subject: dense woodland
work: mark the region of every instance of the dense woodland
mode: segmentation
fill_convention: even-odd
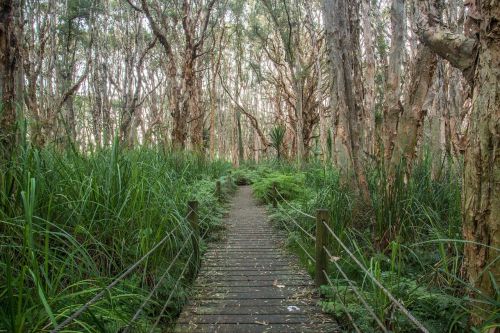
[[[432,332],[497,332],[500,320],[500,2],[496,0],[321,0],[0,0],[0,332],[50,332],[156,245],[167,232],[173,236],[159,245],[157,254],[139,263],[137,270],[107,290],[107,294],[62,330],[69,332],[157,332],[171,324],[189,295],[189,289],[196,272],[188,240],[193,234],[184,218],[189,200],[200,201],[201,250],[223,229],[221,219],[237,183],[252,184],[256,197],[268,205],[273,223],[288,234],[290,247],[313,274],[314,266],[303,252],[315,247],[300,230],[314,232],[315,224],[297,212],[313,214],[316,208],[329,208],[334,229],[364,264]],[[379,329],[349,285],[354,282],[388,330],[396,332],[418,332],[417,328],[396,310],[333,240],[330,247],[337,257],[328,273],[333,283],[321,289],[323,310],[337,318],[344,331],[375,331]],[[223,181],[225,200],[220,201],[215,194],[215,180]],[[337,264],[348,272],[349,279],[337,273]],[[286,222],[293,218],[300,228]]]

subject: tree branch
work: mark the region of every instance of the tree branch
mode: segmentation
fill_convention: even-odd
[[[477,41],[474,39],[466,37],[465,35],[453,33],[451,31],[437,27],[430,27],[426,29],[419,29],[419,36],[421,41],[441,57],[449,61],[452,66],[460,69],[468,80],[472,78],[475,61],[475,51],[477,47]]]
[[[222,87],[231,100],[240,111],[249,119],[252,126],[256,130],[258,134],[262,144],[265,148],[264,150],[268,148],[269,146],[269,142],[268,142],[266,137],[259,126],[257,118],[250,113],[234,99],[229,90],[224,83],[224,81],[220,74],[221,73],[218,73],[219,79]]]
[[[435,5],[434,0],[420,2],[419,14],[420,16],[417,25],[417,34],[422,42],[441,57],[449,61],[452,66],[461,70],[468,81],[471,82],[473,78],[476,61],[476,57],[478,42],[475,38],[468,37],[462,34],[454,33],[447,29],[442,27],[439,21]]]

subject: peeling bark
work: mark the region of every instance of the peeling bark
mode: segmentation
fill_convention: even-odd
[[[0,161],[9,161],[16,145],[17,135],[16,87],[15,80],[18,68],[19,50],[18,41],[16,35],[16,24],[14,14],[19,3],[11,0],[9,1],[3,1],[0,5],[0,92],[1,96],[0,123]]]
[[[424,106],[428,92],[431,86],[437,63],[436,57],[432,51],[427,47],[423,45],[419,45],[414,64],[411,71],[410,78],[410,85],[406,96],[406,100],[403,114],[400,120],[397,136],[395,140],[395,147],[391,159],[389,176],[394,177],[395,169],[401,161],[405,161],[405,175],[407,180],[409,178],[416,155],[417,144],[422,136],[423,122],[427,112]]]
[[[398,126],[400,114],[404,111],[400,100],[401,90],[402,65],[404,53],[404,46],[406,27],[405,0],[393,0],[391,7],[391,44],[389,56],[389,63],[385,94],[383,137],[383,148],[386,167],[390,167],[390,163],[398,130]]]
[[[500,224],[498,219],[500,215],[500,42],[500,7],[496,1],[468,1],[471,10],[468,12],[474,16],[469,18],[469,30],[474,34],[470,37],[451,33],[441,28],[432,29],[425,25],[419,31],[420,39],[435,52],[449,61],[452,65],[461,70],[472,85],[472,111],[465,156],[464,180],[462,204],[463,216],[463,236],[467,242],[464,247],[465,265],[469,282],[480,291],[480,294],[474,293],[476,298],[496,298],[492,280],[497,283],[500,279],[499,251],[500,245]],[[490,302],[480,302],[472,309],[471,324],[480,325],[492,315]]]
[[[339,130],[345,134],[344,139],[344,143],[350,157],[350,162],[356,177],[360,192],[367,205],[371,205],[371,200],[366,177],[364,169],[362,165],[360,143],[358,115],[360,114],[360,106],[356,99],[356,89],[353,74],[356,67],[352,62],[358,59],[353,60],[352,55],[354,48],[352,39],[360,36],[353,35],[349,23],[345,20],[349,15],[351,2],[346,3],[342,0],[325,0],[323,6],[325,21],[325,29],[326,29],[333,75],[335,79],[336,90],[332,93],[336,96],[339,108],[340,124]]]

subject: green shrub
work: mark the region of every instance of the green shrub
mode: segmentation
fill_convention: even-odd
[[[283,199],[288,200],[294,199],[303,195],[305,186],[304,187],[305,175],[301,173],[293,174],[285,174],[278,172],[273,172],[260,178],[253,183],[252,187],[255,197],[264,203],[271,203],[274,199],[273,187],[276,186],[276,188],[279,193],[276,198],[279,201]]]
[[[232,174],[234,181],[237,185],[251,185],[256,178],[255,170],[250,169],[246,168],[238,168],[233,171]]]
[[[288,233],[287,246],[297,254],[310,273],[314,275],[314,266],[309,256],[314,256],[314,243],[309,236],[315,234],[315,209],[326,208],[330,213],[330,226],[335,233],[365,267],[432,332],[467,332],[468,311],[471,301],[466,295],[471,286],[462,280],[460,270],[463,259],[463,247],[461,243],[460,184],[453,180],[459,179],[460,165],[449,164],[437,175],[433,175],[429,156],[425,155],[413,168],[413,175],[405,183],[401,177],[388,192],[383,171],[376,168],[367,168],[372,203],[367,203],[362,200],[349,182],[342,181],[340,173],[333,167],[314,162],[306,164],[299,169],[295,165],[284,162],[270,161],[252,167],[254,195],[263,202],[270,203],[273,199],[273,183],[286,200],[282,201],[280,197],[276,208],[269,206],[273,225]],[[338,264],[392,332],[418,332],[413,323],[397,309],[337,242],[330,238],[328,246],[331,253],[339,258]],[[338,292],[349,312],[362,331],[374,331],[377,326],[364,306],[334,265],[330,262],[328,270],[333,286],[323,286],[322,291],[325,296],[323,306],[343,323],[345,331],[352,331],[352,327],[339,301]],[[388,236],[383,247],[377,247],[380,233]],[[495,308],[494,300],[474,300],[491,302]],[[490,319],[490,323],[496,319],[494,312]]]
[[[199,201],[200,231],[209,235],[220,227],[220,221],[224,208],[215,196],[215,180],[223,177],[232,167],[226,162],[209,162],[202,156],[185,153],[167,153],[151,149],[123,151],[115,144],[112,148],[84,155],[47,149],[39,150],[27,147],[8,167],[2,167],[0,174],[0,306],[0,331],[15,332],[46,332],[53,328],[53,321],[60,322],[90,299],[117,276],[140,258],[164,237],[170,234],[166,242],[161,246],[130,275],[110,290],[108,294],[85,312],[67,330],[82,332],[116,332],[125,326],[163,274],[176,254],[180,255],[144,310],[132,331],[141,331],[149,329],[172,291],[173,295],[162,320],[163,325],[176,316],[184,301],[190,278],[182,279],[178,289],[172,289],[185,265],[194,266],[186,261],[192,251],[189,225],[186,221],[187,201],[194,199]],[[188,268],[188,277],[192,276],[193,268]]]

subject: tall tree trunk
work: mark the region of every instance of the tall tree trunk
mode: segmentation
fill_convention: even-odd
[[[238,69],[236,76],[234,87],[234,95],[235,97],[234,110],[231,117],[232,121],[232,134],[231,138],[232,152],[232,161],[234,166],[237,167],[240,165],[241,154],[240,143],[241,128],[239,116],[239,109],[238,105],[240,105],[240,73]]]
[[[398,129],[399,117],[402,111],[402,106],[400,101],[401,89],[402,64],[405,49],[404,44],[406,29],[405,0],[392,0],[391,9],[391,45],[389,57],[389,63],[385,93],[383,140],[384,159],[386,167],[390,167],[390,162]]]
[[[329,40],[331,64],[334,66],[333,70],[336,83],[336,93],[339,105],[339,112],[341,117],[340,122],[344,122],[343,126],[345,133],[345,143],[350,157],[352,168],[355,174],[361,194],[367,204],[371,206],[371,202],[366,175],[362,165],[358,121],[359,109],[360,105],[356,102],[354,81],[353,80],[353,70],[354,66],[352,57],[353,49],[351,32],[345,18],[349,17],[347,13],[351,12],[348,7],[355,5],[350,1],[346,2],[342,0],[325,0],[323,6],[325,17],[325,26]]]
[[[190,71],[191,78],[187,80],[186,85],[188,88],[186,92],[187,96],[187,107],[185,111],[188,117],[190,126],[191,141],[193,150],[199,152],[203,151],[204,144],[203,140],[204,120],[204,110],[199,103],[201,96],[201,78],[197,73],[199,70],[200,62],[195,61],[195,57],[191,63],[192,68]]]
[[[365,85],[364,103],[363,114],[364,128],[363,147],[367,153],[372,154],[374,153],[374,138],[375,116],[375,65],[374,44],[373,31],[371,23],[371,18],[372,10],[370,0],[362,0],[363,26],[363,41],[364,43],[366,68],[364,77]]]
[[[434,24],[430,15],[427,22],[423,22],[419,29],[420,39],[434,51],[462,71],[472,86],[472,113],[465,156],[464,180],[462,205],[463,213],[463,235],[467,242],[464,246],[465,266],[470,283],[487,297],[496,298],[494,284],[500,280],[500,265],[498,264],[500,243],[500,224],[498,220],[500,213],[500,65],[500,7],[497,1],[469,1],[468,35],[454,33]],[[493,314],[490,303],[478,301],[472,310],[471,323],[478,326]]]
[[[463,230],[464,238],[474,243],[466,243],[464,250],[469,281],[487,295],[494,297],[495,293],[493,283],[500,281],[500,266],[498,262],[500,243],[500,100],[500,25],[500,13],[497,7],[495,12],[491,6],[491,2],[483,2],[482,8],[484,17],[479,40],[479,56],[476,67],[473,94],[472,117],[468,135],[469,140],[465,155],[464,185],[463,200]],[[489,306],[484,306],[482,311],[475,313],[472,319],[474,324],[478,324],[487,317],[490,310]]]
[[[295,130],[296,134],[296,146],[297,162],[300,167],[305,156],[304,138],[303,131],[304,127],[303,108],[303,87],[304,83],[300,73],[295,72],[294,77],[294,89],[296,97],[295,111],[296,121],[296,126]]]
[[[217,102],[217,95],[216,91],[217,73],[218,69],[213,58],[211,58],[211,65],[212,71],[211,69],[210,88],[210,122],[209,145],[209,155],[211,160],[215,160],[216,136],[216,124]]]
[[[63,43],[63,47],[62,62],[60,70],[60,94],[61,96],[70,89],[73,83],[75,73],[76,55],[76,43],[74,43],[75,38],[73,28],[73,20],[69,18],[68,10],[69,10],[67,1],[65,14],[66,18],[65,29],[67,29],[62,39]],[[76,142],[76,124],[74,104],[74,97],[71,93],[63,104],[64,114],[59,118],[62,120],[58,129],[59,138],[57,138],[57,144],[63,147],[64,143],[67,145]]]
[[[315,69],[317,73],[317,92],[319,120],[319,139],[321,155],[321,158],[325,163],[328,159],[328,154],[329,156],[327,141],[327,121],[325,111],[326,111],[323,105],[323,101],[324,99],[322,85],[323,87],[323,75],[321,65],[321,48],[318,35],[314,29],[314,24],[312,21],[312,15],[311,8],[308,7],[309,19],[311,20],[309,24],[311,25],[312,29],[312,46],[314,51],[315,61]]]
[[[16,72],[19,66],[18,62],[19,54],[18,41],[16,37],[16,22],[14,14],[17,10],[15,6],[19,6],[19,2],[15,0],[3,0],[0,5],[0,84],[1,94],[0,117],[0,160],[9,161],[16,145],[17,137],[17,115],[15,102],[16,100]]]
[[[401,160],[405,161],[405,177],[407,180],[411,173],[413,162],[416,156],[416,150],[417,144],[423,133],[423,120],[428,111],[423,108],[425,103],[428,91],[431,86],[437,61],[433,52],[427,47],[423,45],[419,45],[418,50],[411,68],[409,88],[407,92],[403,115],[401,116],[400,123],[394,143],[394,147],[389,166],[389,181],[393,180],[395,175],[396,169]]]
[[[235,91],[236,100],[239,102],[240,98],[240,83],[243,77],[242,68],[242,63],[243,51],[241,43],[241,37],[242,36],[238,35],[237,42],[237,50],[238,54],[237,59],[237,80],[236,78],[237,86],[237,91]],[[244,159],[244,155],[243,136],[241,122],[241,111],[238,107],[236,110],[236,118],[238,146],[238,159],[241,163]]]
[[[322,160],[326,162],[330,153],[328,150],[328,136],[326,111],[323,105],[323,94],[321,86],[323,81],[323,77],[320,63],[319,56],[316,65],[318,73],[318,88],[319,110],[319,137],[320,145]]]
[[[184,149],[185,145],[186,137],[186,124],[185,119],[183,119],[182,113],[179,101],[179,90],[177,81],[177,71],[175,63],[172,56],[168,61],[167,70],[167,76],[169,80],[168,85],[168,93],[169,109],[171,113],[172,119],[172,128],[171,132],[172,140],[172,144],[174,149],[180,150]]]

